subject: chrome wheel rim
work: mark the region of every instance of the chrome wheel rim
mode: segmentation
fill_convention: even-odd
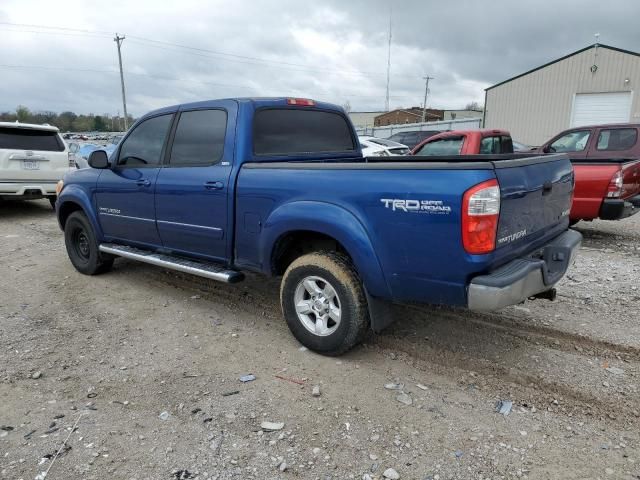
[[[330,335],[336,331],[340,324],[341,320],[341,303],[335,288],[326,280],[318,276],[307,276],[297,285],[294,296],[294,304],[298,318],[304,327],[311,333],[315,335],[324,337]]]

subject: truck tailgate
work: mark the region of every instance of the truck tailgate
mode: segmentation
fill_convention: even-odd
[[[574,181],[573,172],[570,160],[566,155],[551,155],[493,162],[501,193],[500,213],[496,240],[495,265],[508,261],[528,249],[534,249],[567,228],[569,219]]]

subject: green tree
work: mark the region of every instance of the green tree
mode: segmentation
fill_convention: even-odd
[[[27,107],[23,105],[19,105],[16,109],[16,113],[18,121],[21,122],[28,122],[31,116],[31,112],[30,111]]]
[[[71,131],[73,127],[73,124],[77,117],[76,113],[69,111],[63,111],[58,117],[57,124],[58,128],[62,131]]]
[[[106,123],[103,117],[99,115],[96,115],[94,119],[94,130],[99,131],[105,131],[106,129]]]

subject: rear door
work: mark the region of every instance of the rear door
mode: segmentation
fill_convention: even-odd
[[[99,177],[96,192],[96,200],[100,223],[105,235],[111,239],[133,244],[140,244],[144,246],[160,246],[161,242],[156,225],[154,197],[155,186],[170,129],[174,115],[170,113],[156,116],[146,119],[140,123],[129,133],[120,146],[111,169],[103,170]]]
[[[225,260],[227,243],[230,238],[227,228],[228,212],[229,180],[233,162],[234,148],[234,134],[237,112],[237,104],[231,100],[207,104],[207,109],[186,110],[179,113],[163,168],[159,173],[156,185],[155,202],[158,230],[164,247],[176,252],[205,257],[218,260]]]
[[[0,126],[0,179],[4,182],[21,183],[25,182],[56,183],[69,169],[68,153],[65,144],[56,130],[52,128],[48,129],[42,129],[7,126]]]

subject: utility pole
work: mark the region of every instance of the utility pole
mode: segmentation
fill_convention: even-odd
[[[425,90],[424,101],[422,117],[422,123],[426,122],[426,118],[427,102],[429,85],[429,81],[435,77],[426,76],[422,78],[426,80]]]
[[[121,46],[126,36],[120,36],[116,33],[114,40],[117,44],[118,54],[120,73],[121,85],[122,97],[124,113],[124,131],[127,131],[128,127],[127,109],[126,104],[125,86],[123,72],[121,52]]]
[[[391,52],[392,30],[392,7],[390,6],[389,28],[388,41],[388,48],[387,69],[386,88],[385,107],[385,111],[389,112],[390,106],[390,79],[391,57]]]

